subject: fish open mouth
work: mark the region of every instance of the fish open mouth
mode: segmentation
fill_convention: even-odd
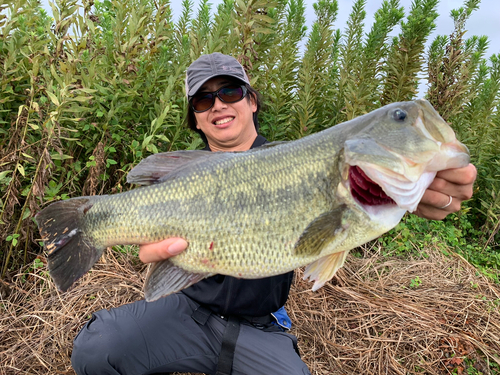
[[[396,204],[396,202],[385,193],[382,188],[367,176],[359,166],[349,166],[349,179],[352,196],[360,203],[363,205],[373,206],[391,204]]]

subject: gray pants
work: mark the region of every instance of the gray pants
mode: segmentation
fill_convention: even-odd
[[[203,326],[193,320],[191,316],[199,305],[180,292],[153,302],[140,301],[109,310],[101,310],[93,314],[92,318],[82,329],[75,339],[72,357],[72,365],[78,375],[102,375],[113,374],[130,375],[153,374],[165,372],[200,372],[208,374],[215,374],[222,338],[227,321],[213,313]],[[232,375],[260,375],[264,374],[283,375],[306,375],[311,373],[294,349],[296,337],[284,332],[275,325],[260,329],[242,322],[235,350]]]

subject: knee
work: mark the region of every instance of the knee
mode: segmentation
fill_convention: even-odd
[[[123,343],[119,328],[115,326],[114,322],[106,319],[106,315],[107,311],[102,310],[92,315],[91,319],[81,330],[74,339],[71,360],[72,365],[75,371],[79,375],[88,374],[111,373],[113,358],[119,356],[120,347]]]

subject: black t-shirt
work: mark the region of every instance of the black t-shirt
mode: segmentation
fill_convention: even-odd
[[[216,275],[201,281],[182,291],[195,301],[209,308],[214,312],[221,315],[230,315],[263,316],[274,312],[284,305],[288,297],[293,278],[293,271],[284,274],[260,279],[240,279],[229,276],[220,275]],[[258,135],[251,148],[259,147],[268,141],[263,137]]]

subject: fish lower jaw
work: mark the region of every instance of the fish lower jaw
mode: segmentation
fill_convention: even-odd
[[[396,202],[399,207],[413,213],[416,210],[419,203],[426,190],[430,185],[436,176],[436,172],[434,171],[429,172],[425,171],[413,182],[409,182],[405,184],[401,184],[400,186],[387,184],[384,189],[391,198]]]
[[[366,213],[370,218],[370,220],[377,222],[379,226],[383,226],[387,231],[395,227],[400,221],[405,214],[407,210],[398,206],[394,204],[387,205],[375,206],[367,206],[363,207]]]

